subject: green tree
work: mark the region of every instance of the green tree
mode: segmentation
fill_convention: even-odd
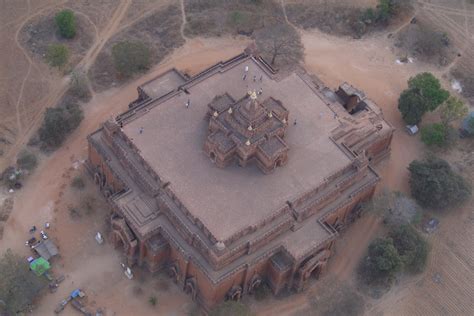
[[[426,111],[426,105],[423,99],[419,94],[412,90],[406,89],[408,90],[403,91],[399,98],[398,107],[402,115],[402,117],[407,124],[412,125],[418,124],[420,122],[423,115]]]
[[[137,73],[145,71],[150,67],[151,60],[150,59],[151,52],[148,46],[141,42],[122,41],[116,44],[112,48],[112,55],[115,67],[119,74],[125,77],[129,77]]]
[[[433,157],[429,157],[423,161],[414,160],[409,166],[410,177],[409,181],[412,195],[422,206],[441,209],[459,204],[467,200],[471,193],[471,185],[462,177],[453,171],[448,163],[441,159]]]
[[[368,256],[363,260],[362,271],[365,279],[368,283],[389,282],[392,280],[396,272],[400,270],[402,266],[402,261],[395,247],[394,246],[392,238],[377,238],[369,245],[368,252]]]
[[[427,260],[429,249],[428,243],[426,241],[410,224],[404,224],[392,229],[389,236],[393,239],[393,243],[399,254],[405,269],[411,272],[417,273],[421,272],[425,268]]]
[[[449,126],[449,124],[453,121],[460,119],[464,117],[468,114],[468,109],[461,100],[455,97],[451,96],[446,101],[440,108],[440,114],[442,121],[445,126]]]
[[[59,31],[60,35],[65,38],[69,39],[73,38],[76,34],[76,24],[74,12],[70,10],[66,9],[57,13],[55,17],[55,21]]]
[[[40,140],[50,147],[54,148],[59,146],[70,132],[74,130],[79,125],[83,118],[83,113],[80,107],[76,104],[72,104],[65,107],[49,108],[46,111],[42,125],[39,130]]]
[[[449,131],[447,126],[443,124],[439,123],[432,123],[434,124],[429,124],[421,128],[421,138],[422,142],[429,146],[435,145],[441,147],[446,145]]]
[[[249,307],[243,303],[230,300],[219,304],[213,309],[209,312],[209,316],[250,316],[252,315]]]
[[[409,79],[408,84],[409,89],[414,91],[422,97],[426,106],[426,110],[431,111],[435,110],[438,106],[448,99],[449,95],[449,92],[441,87],[439,80],[430,73],[424,72],[426,73],[421,73]]]
[[[48,46],[46,55],[46,59],[49,65],[53,67],[56,67],[61,68],[67,63],[69,55],[69,51],[67,47],[65,45],[59,44],[52,44]]]
[[[29,269],[28,263],[21,257],[12,253],[11,250],[7,250],[5,254],[0,259],[0,315],[16,315],[26,309],[40,293],[47,283],[46,279],[38,277],[33,273]]]

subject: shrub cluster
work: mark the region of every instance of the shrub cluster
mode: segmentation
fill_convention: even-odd
[[[41,141],[47,146],[51,148],[57,148],[65,139],[68,134],[78,127],[83,118],[83,113],[80,107],[76,104],[71,104],[63,107],[49,108],[46,111],[42,125],[39,130],[39,136]]]
[[[129,77],[137,73],[145,71],[150,68],[151,61],[150,57],[151,53],[149,47],[142,42],[137,42],[123,41],[119,42],[112,47],[112,55],[115,68],[120,75],[125,77]]]
[[[37,158],[34,154],[27,150],[22,150],[18,156],[17,160],[17,164],[20,169],[25,169],[29,171],[32,171],[37,165]]]
[[[60,44],[52,44],[48,46],[46,55],[46,59],[49,65],[53,67],[57,67],[60,68],[64,66],[67,62],[69,57],[69,52],[68,48],[64,45]]]

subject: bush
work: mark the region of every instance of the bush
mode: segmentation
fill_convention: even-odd
[[[68,134],[78,127],[83,118],[83,113],[80,107],[76,104],[71,104],[65,107],[51,108],[47,108],[44,118],[43,123],[39,130],[40,140],[46,145],[50,147],[55,148],[62,144]]]
[[[209,313],[210,316],[250,316],[251,314],[249,307],[240,302],[232,301],[226,301],[222,303],[221,303],[214,308]]]
[[[151,306],[156,306],[157,302],[157,300],[156,296],[153,296],[149,297],[148,301]]]
[[[424,238],[410,225],[404,224],[406,225],[401,225],[395,228],[390,232],[390,236],[393,240],[393,243],[396,248],[406,270],[416,273],[423,271],[426,265],[429,249],[428,244]]]
[[[271,294],[271,290],[267,284],[265,283],[263,283],[255,289],[254,295],[256,300],[258,301],[262,301],[268,298]]]
[[[364,260],[362,264],[361,271],[364,278],[367,283],[384,283],[391,282],[396,273],[401,269],[402,265],[401,259],[395,247],[391,238],[376,238],[369,246],[368,251],[368,255]]]
[[[32,171],[37,165],[37,158],[34,154],[27,150],[23,150],[19,155],[17,159],[17,164],[20,169],[27,169],[25,170]]]
[[[447,144],[448,128],[444,124],[438,123],[434,123],[428,125],[421,128],[421,138],[422,142],[429,146],[435,145],[441,147],[445,146]]]
[[[88,81],[87,76],[81,73],[76,72],[72,72],[71,77],[71,81],[70,85],[69,92],[72,96],[84,102],[88,102],[91,98],[91,93],[89,89],[87,79]]]
[[[134,42],[125,41],[115,44],[112,48],[112,55],[114,63],[116,69],[119,74],[125,77],[129,77],[137,73],[145,71],[149,68],[151,63],[150,56],[151,55],[150,50],[147,45],[141,42]]]
[[[444,104],[440,107],[440,114],[442,121],[445,126],[449,126],[451,122],[460,119],[464,117],[468,114],[468,109],[461,100],[455,97],[449,97]]]
[[[409,166],[411,195],[423,206],[438,209],[442,209],[450,206],[454,206],[466,201],[471,194],[471,186],[464,178],[454,172],[446,161],[434,157],[430,157],[423,161],[414,160]]]
[[[7,250],[0,259],[0,302],[3,301],[3,305],[0,303],[0,315],[16,315],[26,310],[28,306],[32,304],[34,299],[39,295],[42,289],[46,286],[47,282],[45,278],[38,277],[29,270],[29,266],[25,259],[12,253],[11,250]]]
[[[69,55],[69,51],[67,47],[65,45],[59,44],[52,44],[48,46],[46,55],[46,59],[49,65],[53,67],[56,67],[61,68],[67,63]]]
[[[78,176],[74,177],[71,183],[71,185],[73,188],[81,190],[85,188],[85,183],[82,177]]]
[[[76,23],[75,19],[74,12],[66,9],[61,11],[56,14],[55,19],[56,24],[59,30],[60,35],[64,38],[70,39],[74,37],[76,33]]]

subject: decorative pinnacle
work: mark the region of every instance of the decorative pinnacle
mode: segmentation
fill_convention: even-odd
[[[255,90],[254,91],[250,93],[250,97],[252,100],[256,100],[257,98],[257,94]]]

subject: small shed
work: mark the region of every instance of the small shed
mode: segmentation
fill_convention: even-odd
[[[48,240],[41,241],[34,246],[33,247],[34,250],[42,257],[47,260],[55,256],[59,253],[58,249],[55,244],[50,240],[52,239],[46,239]]]
[[[41,257],[34,260],[30,263],[30,269],[38,276],[40,276],[44,274],[50,269],[50,265],[48,261]]]
[[[407,125],[406,127],[406,131],[411,135],[415,135],[419,130],[417,125]]]

